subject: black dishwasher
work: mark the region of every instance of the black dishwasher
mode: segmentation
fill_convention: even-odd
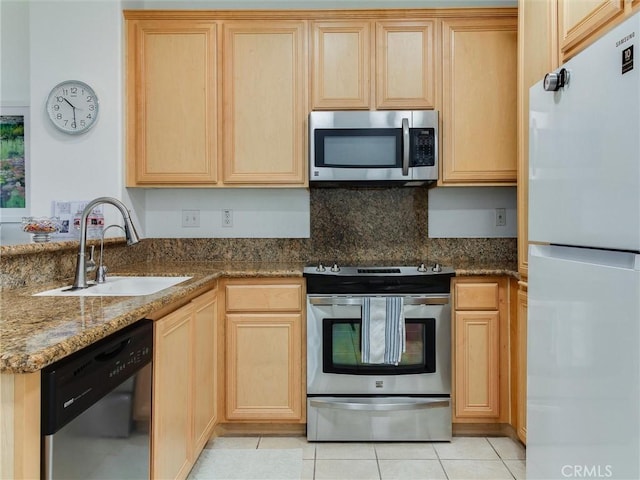
[[[42,479],[149,478],[149,434],[151,403],[151,363],[153,355],[153,321],[141,320],[43,369],[41,377],[42,401],[41,407],[42,453]]]

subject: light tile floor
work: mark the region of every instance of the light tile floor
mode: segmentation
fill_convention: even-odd
[[[525,450],[521,444],[507,437],[454,437],[452,442],[422,443],[310,443],[303,437],[219,437],[209,442],[206,448],[219,449],[272,449],[276,450],[299,449],[302,453],[302,480],[502,480],[525,480]]]

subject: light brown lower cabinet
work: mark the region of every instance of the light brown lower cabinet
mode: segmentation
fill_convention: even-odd
[[[304,406],[303,341],[304,321],[304,280],[297,278],[279,279],[232,279],[225,283],[225,339],[226,351],[225,360],[226,422],[248,421],[255,422],[305,423]]]
[[[457,277],[453,282],[454,311],[453,318],[453,352],[454,374],[453,402],[454,406],[453,419],[454,423],[508,423],[509,403],[508,312],[507,308],[508,302],[507,279],[500,277]]]
[[[213,290],[196,298],[186,305],[156,321],[154,327],[154,353],[151,478],[166,479],[185,479],[214,429],[216,418],[216,374],[215,349],[217,321],[217,291]]]
[[[517,304],[517,339],[518,363],[517,370],[518,374],[517,383],[517,408],[516,431],[519,439],[526,444],[527,426],[527,324],[527,320],[528,294],[525,286],[518,291]]]

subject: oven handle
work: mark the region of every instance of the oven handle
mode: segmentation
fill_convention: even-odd
[[[417,410],[433,408],[446,407],[450,407],[450,400],[444,400],[423,399],[408,403],[377,403],[379,404],[369,403],[342,402],[331,400],[310,399],[310,405],[314,407],[323,408],[364,411],[388,411],[411,410]]]
[[[321,305],[344,306],[355,306],[362,305],[363,301],[362,297],[310,297],[308,298],[310,305]],[[450,300],[449,296],[437,297],[404,297],[403,301],[405,305],[444,305],[449,304]]]

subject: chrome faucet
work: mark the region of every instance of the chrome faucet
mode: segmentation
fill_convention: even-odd
[[[89,202],[83,210],[80,222],[80,237],[75,276],[71,290],[82,289],[89,287],[87,282],[86,259],[87,226],[86,225],[87,217],[96,206],[102,204],[109,204],[115,206],[121,213],[125,223],[124,230],[127,241],[127,245],[133,245],[139,242],[139,237],[132,222],[129,211],[121,201],[111,197],[99,197]]]

